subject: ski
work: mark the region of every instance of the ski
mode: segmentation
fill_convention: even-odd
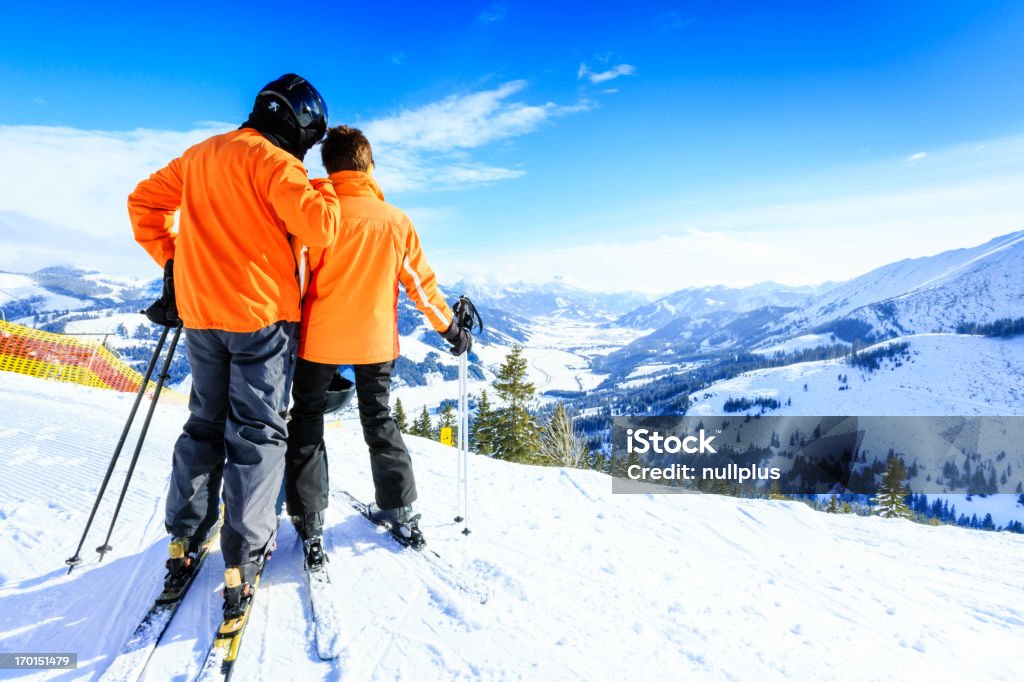
[[[233,670],[233,666],[236,661],[255,598],[260,585],[262,573],[265,567],[267,558],[263,560],[252,586],[253,594],[241,616],[229,619],[224,619],[219,627],[203,666],[197,678],[199,680],[230,680]]]
[[[186,583],[176,590],[164,589],[149,610],[143,617],[129,638],[100,679],[104,682],[110,682],[139,679],[144,671],[177,610],[202,567],[211,548],[218,539],[221,526],[218,522],[196,556],[195,566]]]
[[[414,549],[407,538],[388,525],[379,523],[372,518],[368,505],[344,490],[336,491],[344,497],[351,507],[376,526],[387,530],[390,537],[413,554],[422,558],[433,570],[439,577],[452,587],[477,600],[483,605],[491,598],[491,590],[466,576],[434,550],[426,547],[419,550]]]
[[[341,613],[336,603],[327,562],[319,570],[310,570],[307,566],[305,571],[307,578],[315,631],[317,654],[321,660],[332,660],[340,656],[343,646]],[[303,541],[300,535],[298,541],[301,549]]]

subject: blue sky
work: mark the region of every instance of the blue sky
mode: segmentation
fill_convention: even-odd
[[[0,77],[7,93],[0,104],[0,211],[9,225],[24,219],[91,236],[119,261],[68,254],[73,262],[146,274],[151,266],[130,239],[122,201],[135,182],[202,136],[243,120],[259,86],[285,71],[299,72],[318,86],[328,100],[332,122],[360,124],[374,142],[384,193],[415,219],[438,271],[448,282],[463,276],[542,280],[561,275],[588,287],[664,291],[711,282],[742,285],[770,278],[794,284],[850,277],[892,260],[973,244],[1024,227],[1024,200],[1017,197],[1024,172],[1023,3],[959,2],[589,3],[463,2],[437,10],[424,3],[326,3],[306,5],[188,3],[113,7],[52,4],[5,9],[0,35]],[[315,149],[306,162],[317,173]]]

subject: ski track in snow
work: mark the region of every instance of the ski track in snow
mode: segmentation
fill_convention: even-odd
[[[282,520],[276,551],[267,566],[236,667],[237,680],[413,680],[798,679],[887,680],[897,673],[902,679],[1015,679],[1024,660],[1020,645],[1024,616],[1024,537],[816,512],[801,504],[700,495],[612,495],[610,479],[598,473],[514,465],[474,456],[469,459],[472,535],[464,537],[454,521],[456,450],[410,437],[421,499],[417,504],[430,547],[494,592],[485,606],[454,589],[411,550],[404,550],[337,498],[326,515],[327,548],[344,641],[339,659],[323,662],[317,655],[300,545],[290,524]],[[87,562],[68,577],[62,561],[73,552],[132,397],[3,374],[0,378],[0,466],[6,475],[0,480],[0,651],[32,652],[74,651],[80,656],[78,671],[0,671],[3,680],[97,680],[159,591],[166,543],[161,513],[171,448],[186,415],[183,406],[160,404],[106,561],[97,564],[93,550],[102,540],[120,481],[117,473],[82,553]],[[198,674],[219,621],[223,559],[215,548],[172,622],[143,680],[191,680]],[[366,451],[357,424],[347,421],[326,433],[333,483],[368,501],[372,492]]]

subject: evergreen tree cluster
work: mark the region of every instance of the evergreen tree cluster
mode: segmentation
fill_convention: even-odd
[[[963,322],[957,325],[956,330],[957,334],[969,334],[1007,338],[1018,336],[1024,333],[1024,317],[1017,318],[1002,318],[989,323]]]
[[[759,397],[752,399],[743,397],[741,398],[730,398],[725,401],[723,408],[726,413],[734,413],[747,411],[754,407],[760,407],[760,415],[770,410],[781,408],[781,402],[775,398]]]
[[[871,372],[879,369],[885,360],[892,360],[895,368],[901,366],[904,360],[910,360],[909,342],[898,342],[869,351],[853,352],[846,361],[852,366]]]
[[[939,498],[929,501],[928,496],[924,494],[911,494],[908,498],[908,505],[921,520],[933,521],[934,523],[951,525],[978,530],[1005,531],[1015,533],[1024,533],[1024,523],[1018,520],[1011,521],[1004,527],[998,526],[994,521],[991,514],[987,513],[981,518],[975,513],[969,517],[964,513],[957,514],[956,504],[950,505],[948,499]]]
[[[590,423],[582,429],[588,437],[599,439],[611,429],[611,416],[633,414],[660,416],[685,415],[690,406],[689,396],[719,381],[726,380],[754,370],[786,366],[798,363],[847,357],[852,352],[851,345],[835,344],[771,355],[744,352],[730,353],[703,363],[698,367],[661,377],[645,385],[623,390],[617,385],[625,376],[614,373],[594,391],[573,400],[571,406],[580,412],[599,412],[602,419],[587,418],[590,422],[601,421],[600,425]]]
[[[937,480],[938,484],[947,486],[953,489],[962,489],[973,494],[996,494],[998,490],[995,466],[990,462],[980,462],[980,455],[975,454],[965,457],[962,471],[955,461],[946,461],[943,466],[942,473]],[[973,466],[972,461],[976,462]]]
[[[564,403],[558,402],[543,427],[533,409],[535,387],[527,378],[528,363],[521,346],[515,344],[499,369],[492,387],[502,401],[500,406],[493,406],[486,388],[472,403],[474,415],[470,421],[468,437],[470,448],[478,454],[520,463],[544,464],[579,468],[604,467],[604,459],[593,454],[582,431],[575,423]],[[439,408],[436,429],[426,405],[409,427],[405,411],[399,399],[392,410],[401,430],[412,435],[439,440],[442,428],[452,427],[453,443],[458,439],[456,414],[453,401],[443,401]]]
[[[408,433],[412,435],[430,439],[433,437],[433,427],[430,415],[425,404],[419,414],[410,427]]]

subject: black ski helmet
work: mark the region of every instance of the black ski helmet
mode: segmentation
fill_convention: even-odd
[[[351,400],[355,391],[355,384],[341,374],[340,370],[336,370],[332,377],[330,384],[326,392],[326,405],[324,413],[328,414],[339,411],[345,407]]]
[[[269,83],[257,94],[253,109],[254,116],[265,121],[280,121],[289,132],[294,132],[294,137],[288,141],[295,145],[303,156],[311,147],[322,139],[326,132],[328,112],[326,104],[320,93],[307,80],[290,72]]]

